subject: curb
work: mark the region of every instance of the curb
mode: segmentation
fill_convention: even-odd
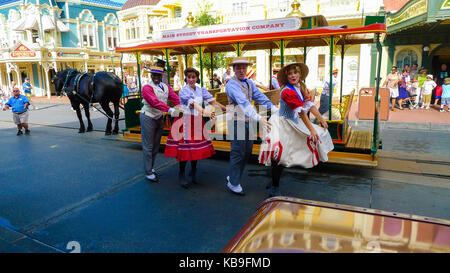
[[[379,125],[381,130],[388,129],[397,129],[420,130],[444,131],[450,132],[450,123],[435,123],[427,122],[423,123],[405,122],[398,122],[380,121]],[[349,125],[355,128],[368,129],[373,129],[373,120],[349,120]]]

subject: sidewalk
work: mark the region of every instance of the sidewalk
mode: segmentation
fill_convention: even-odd
[[[395,108],[395,111],[389,110],[389,117],[387,121],[380,120],[380,129],[399,129],[422,130],[429,130],[450,131],[450,112],[439,112],[439,108],[432,108],[428,110],[422,109],[415,109],[411,110],[407,108],[402,110]],[[350,111],[349,118],[349,122],[352,126],[367,127],[373,127],[373,120],[362,120],[358,118],[358,107],[357,100],[355,100]]]
[[[51,96],[51,98],[50,99],[46,97],[38,97],[34,96],[33,98],[32,96],[32,102],[47,103],[65,103],[69,104],[70,102],[67,96],[63,96],[60,98],[59,98],[56,96]]]

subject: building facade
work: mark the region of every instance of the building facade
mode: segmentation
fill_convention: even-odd
[[[397,6],[398,10],[387,10],[386,18],[387,30],[387,34],[383,42],[383,47],[382,77],[388,73],[392,65],[396,65],[401,70],[406,63],[410,65],[417,63],[419,67],[423,67],[427,69],[429,74],[436,74],[444,63],[450,66],[450,0],[410,0],[405,2],[403,6]],[[390,3],[386,3],[387,8]]]
[[[10,90],[11,82],[16,82],[20,87],[25,77],[30,78],[30,82],[34,86],[33,95],[38,96],[50,96],[54,89],[50,79],[56,72],[67,68],[74,68],[93,73],[103,70],[115,70],[120,74],[120,55],[113,53],[119,42],[119,26],[116,12],[121,9],[122,4],[107,0],[5,0],[0,2],[0,87],[4,90]]]

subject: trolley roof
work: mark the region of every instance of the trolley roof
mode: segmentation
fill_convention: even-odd
[[[285,40],[285,48],[290,48],[324,46],[328,45],[322,38],[337,36],[341,38],[336,45],[349,44],[364,44],[373,43],[374,39],[374,34],[386,33],[386,25],[382,23],[375,23],[367,26],[354,28],[348,28],[345,26],[329,26],[289,31],[266,33],[222,36],[218,37],[177,41],[157,42],[146,43],[130,47],[117,47],[115,52],[122,53],[132,53],[139,52],[145,54],[156,55],[160,55],[164,49],[171,49],[170,55],[197,54],[195,46],[205,46],[204,52],[224,52],[235,51],[234,44],[239,43],[245,44],[242,49],[244,51],[266,49],[277,49],[278,47],[274,41]]]

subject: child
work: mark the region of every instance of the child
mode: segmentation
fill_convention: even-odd
[[[420,69],[420,74],[416,75],[416,79],[418,87],[416,93],[417,94],[416,101],[417,102],[416,107],[417,109],[419,104],[423,105],[423,93],[422,95],[423,89],[423,83],[426,81],[427,77],[426,72],[427,74],[427,69],[423,68]]]
[[[442,86],[441,105],[440,112],[444,112],[444,106],[447,105],[447,111],[450,112],[450,78],[445,78],[444,83]]]
[[[422,89],[423,87],[423,104],[421,108],[427,107],[426,108],[427,110],[430,109],[430,105],[432,93],[432,90],[437,86],[435,82],[431,79],[433,79],[433,75],[429,74],[428,76],[427,74],[427,79],[423,84]]]

